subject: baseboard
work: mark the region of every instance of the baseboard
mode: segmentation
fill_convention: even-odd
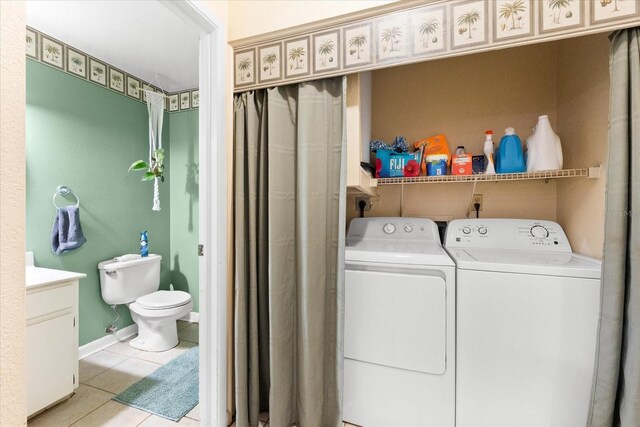
[[[137,334],[138,327],[135,323],[117,331],[115,335],[110,334],[79,347],[79,359],[82,359],[90,355],[102,350],[111,345]]]
[[[194,323],[199,323],[199,313],[197,312],[191,312],[178,320],[181,320]]]

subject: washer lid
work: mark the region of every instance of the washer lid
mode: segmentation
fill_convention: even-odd
[[[191,301],[191,296],[189,293],[182,291],[171,291],[161,290],[141,297],[136,300],[136,303],[141,307],[145,309],[154,310],[165,309],[177,307],[187,304]]]
[[[528,274],[601,279],[601,261],[574,253],[523,251],[492,249],[471,249],[447,248],[459,270],[471,270]]]
[[[454,263],[444,249],[437,242],[393,241],[388,241],[375,239],[371,239],[346,248],[345,255],[346,262],[354,261],[365,262],[372,262],[388,264],[440,266],[454,266]]]

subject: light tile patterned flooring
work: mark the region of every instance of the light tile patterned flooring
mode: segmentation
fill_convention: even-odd
[[[188,427],[199,426],[199,404],[177,423],[111,400],[114,395],[119,393],[192,347],[198,344],[199,324],[178,321],[178,334],[180,341],[177,347],[163,352],[145,352],[130,347],[127,340],[110,346],[81,360],[79,364],[80,385],[72,397],[29,420],[28,427],[96,427],[100,426],[119,427],[152,427],[181,426]],[[270,427],[268,413],[261,413],[259,427]],[[344,427],[357,427],[345,422]],[[236,427],[234,422],[230,427]]]
[[[178,321],[178,333],[180,341],[177,347],[164,352],[143,352],[130,347],[127,341],[118,343],[79,361],[79,376],[80,384],[75,393],[71,398],[51,408],[28,421],[28,427],[69,427],[95,427],[99,426],[130,427],[199,426],[199,404],[177,423],[111,400],[114,395],[121,392],[140,379],[148,375],[198,343],[199,324]]]

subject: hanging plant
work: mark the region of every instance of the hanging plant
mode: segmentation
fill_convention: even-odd
[[[136,161],[130,166],[129,171],[138,171],[147,170],[140,181],[151,181],[155,179],[155,178],[159,178],[161,182],[164,182],[164,167],[163,163],[164,157],[164,149],[160,148],[153,151],[151,159],[151,165],[148,165],[146,161],[140,160]]]

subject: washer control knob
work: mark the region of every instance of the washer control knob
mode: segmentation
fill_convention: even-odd
[[[534,225],[530,230],[531,235],[534,237],[539,239],[546,238],[549,236],[549,232],[544,226],[538,225]]]
[[[395,232],[396,228],[392,223],[386,223],[383,227],[383,231],[387,234],[391,234]]]
[[[465,226],[464,228],[463,226],[462,232],[467,235],[471,233],[471,228],[467,226]]]
[[[410,233],[414,230],[413,229],[411,225],[407,225],[404,227],[404,231],[408,233]]]
[[[478,230],[479,234],[484,235],[488,232],[487,231],[486,227],[479,227]]]

